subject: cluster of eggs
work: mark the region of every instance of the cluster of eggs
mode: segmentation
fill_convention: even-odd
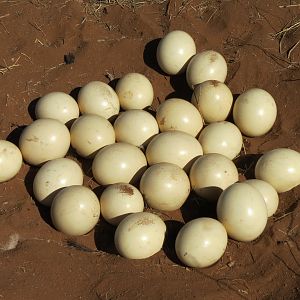
[[[36,120],[24,129],[19,140],[19,148],[7,141],[0,141],[0,182],[7,181],[17,174],[24,160],[31,165],[40,167],[33,181],[34,198],[44,205],[51,207],[51,216],[54,226],[60,231],[70,235],[83,235],[92,230],[99,220],[100,212],[107,222],[117,227],[115,234],[115,245],[120,254],[130,259],[142,259],[157,253],[162,247],[167,226],[158,215],[144,210],[144,200],[150,208],[165,211],[178,210],[186,201],[192,190],[202,199],[217,203],[217,219],[199,218],[186,223],[179,232],[176,239],[175,248],[178,258],[185,264],[192,267],[204,267],[214,264],[223,254],[227,245],[228,236],[238,241],[252,241],[262,233],[269,217],[274,214],[278,206],[278,193],[287,191],[300,184],[300,154],[296,151],[285,148],[271,150],[262,155],[255,167],[255,179],[239,182],[238,170],[232,160],[240,154],[243,142],[242,134],[252,137],[264,135],[271,129],[275,121],[277,112],[274,98],[263,89],[253,88],[241,94],[234,103],[231,91],[224,83],[227,73],[226,61],[220,53],[213,51],[206,51],[196,54],[196,46],[191,36],[182,31],[172,31],[160,41],[157,50],[157,60],[162,70],[171,76],[186,71],[187,84],[194,90],[191,101],[175,98],[169,99],[159,105],[154,115],[144,109],[152,105],[154,94],[152,84],[144,75],[137,73],[126,74],[117,83],[115,90],[105,83],[97,81],[90,82],[80,89],[77,102],[70,96],[61,92],[52,92],[40,98],[35,108]],[[78,163],[66,156],[70,146],[84,159],[92,159],[93,178],[105,188],[99,197],[89,188],[83,186],[83,172]],[[225,121],[232,109],[234,123]]]

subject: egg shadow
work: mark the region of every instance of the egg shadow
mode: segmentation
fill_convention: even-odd
[[[234,123],[233,114],[233,108],[235,103],[237,99],[240,95],[241,94],[233,94],[233,100],[231,108],[229,113],[226,119],[226,121],[233,123]]]
[[[6,138],[6,140],[18,146],[20,137],[23,131],[26,127],[26,125],[18,125],[17,127],[10,132]]]
[[[169,76],[167,74],[163,72],[163,71],[159,66],[159,65],[157,61],[156,54],[158,45],[161,39],[162,38],[158,38],[153,40],[152,40],[147,43],[144,49],[143,56],[144,63],[149,67],[157,72],[162,75],[167,76]]]
[[[166,100],[172,98],[177,98],[184,99],[190,102],[193,92],[188,85],[186,79],[186,75],[184,71],[184,73],[170,77],[170,83],[174,90],[173,92],[167,95]]]
[[[186,223],[192,220],[203,217],[207,217],[217,219],[216,209],[217,201],[210,201],[202,198],[198,196],[193,192],[192,192],[180,210],[181,210],[182,217],[183,219]]]
[[[120,78],[115,78],[111,80],[110,80],[108,84],[109,86],[115,90],[117,83],[118,82]]]
[[[184,225],[182,222],[174,220],[167,220],[166,222],[165,220],[166,228],[166,233],[165,240],[163,246],[163,250],[166,256],[174,263],[179,265],[183,265],[176,255],[175,244],[176,238],[180,230]]]
[[[100,218],[100,219],[94,230],[94,239],[96,247],[99,251],[102,251],[110,254],[114,254],[117,255],[118,253],[114,243],[114,236],[116,229],[117,228],[113,226],[108,223],[102,218]]]
[[[29,109],[27,109],[30,116],[32,120],[35,120],[36,118],[35,110],[37,102],[38,102],[41,97],[37,97],[39,98],[36,98],[29,103],[28,108]]]
[[[72,91],[68,94],[75,99],[77,102],[78,98],[78,95],[81,88],[82,87],[77,87],[72,90],[70,90]]]
[[[255,167],[257,162],[262,155],[263,154],[245,154],[247,155],[240,156],[235,159],[234,159],[233,163],[234,162],[238,170],[238,171],[244,175],[246,179],[254,179],[255,177]]]
[[[79,163],[80,162],[81,167],[84,174],[85,175],[91,178],[93,177],[92,168],[93,159],[84,158],[77,154],[76,150],[71,146],[70,147],[67,155],[72,157],[76,159]],[[98,152],[98,151],[99,150],[95,151]]]
[[[38,201],[35,199],[33,191],[33,182],[36,175],[39,169],[38,167],[30,167],[30,168],[26,175],[25,174],[24,183],[27,191],[34,201],[36,206],[43,221],[53,228],[54,228],[51,217],[50,211],[50,207],[43,205]],[[52,200],[54,198],[54,194],[58,193],[58,191],[56,191],[52,193],[49,197],[53,196]]]

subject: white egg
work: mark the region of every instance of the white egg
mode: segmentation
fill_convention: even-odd
[[[177,236],[175,244],[176,253],[181,262],[190,267],[201,268],[207,267],[212,265],[218,261],[221,258],[225,251],[227,246],[227,234],[223,225],[215,219],[209,218],[198,218],[187,223],[182,227]]]
[[[185,100],[177,98],[173,98],[165,101],[160,104],[157,109],[156,115],[156,119],[159,126],[161,132],[176,130],[184,132],[189,134],[195,137],[198,135],[203,126],[203,120],[198,110],[189,102]]]
[[[115,133],[113,127],[109,121],[103,117],[98,115],[90,114],[85,114],[77,119],[73,124],[70,130],[71,142],[72,147],[74,148],[79,155],[85,158],[93,158],[99,149],[107,145],[115,143]]]
[[[116,144],[109,145],[100,150],[95,157],[93,161],[92,168],[93,175],[95,179],[99,184],[103,185],[107,185],[121,182],[134,184],[138,182],[143,174],[147,167],[147,161],[142,151],[138,148],[130,144],[124,143],[114,143]]]
[[[250,179],[243,182],[249,184],[253,187],[257,189],[262,195],[265,201],[267,207],[268,217],[272,216],[277,210],[279,202],[279,198],[277,193],[273,186],[266,182],[262,180],[254,179]]]
[[[48,118],[52,119],[56,119],[61,122],[65,124],[79,117],[79,109],[77,103],[74,98],[67,94],[62,92],[52,92],[45,95],[39,99],[35,107],[35,114],[37,119]]]
[[[207,50],[209,51],[204,51],[195,55],[190,61],[187,68],[186,74],[186,78],[187,82],[192,90],[196,85],[208,80],[216,80],[221,82],[225,81],[227,74],[227,66],[226,62],[224,58],[221,54],[217,52],[212,50]]]
[[[83,185],[83,173],[79,165],[74,161],[70,159],[66,158],[59,158],[47,162],[39,169],[34,179],[33,184],[33,192],[36,200],[43,204],[50,207],[55,196],[62,188],[73,185]]]
[[[154,117],[149,113],[143,110],[137,109],[133,109],[124,112],[120,114],[114,123],[114,128],[117,142],[125,142],[137,146],[147,146],[150,141],[152,137],[159,133],[159,128],[157,123]]]
[[[222,192],[217,204],[217,214],[219,221],[223,224],[226,229],[228,236],[238,241],[246,242],[254,240],[260,236],[266,227],[268,217],[266,204],[263,197],[260,192],[250,185],[246,183],[235,183]]]
[[[191,182],[192,189],[200,196],[211,201],[217,201],[222,191],[234,183],[238,181],[238,171],[234,163],[229,159],[223,155],[214,153],[210,153],[212,154],[207,154],[200,157],[195,161],[191,168],[189,177]]]
[[[233,100],[233,96],[229,88],[224,83],[214,80],[209,80],[201,83],[195,86],[192,97],[191,101],[194,106],[198,109],[203,118],[206,123],[211,123],[215,122],[224,121],[228,116],[230,112],[232,106]]]
[[[8,141],[4,140],[0,140],[0,183],[3,182],[7,181],[13,178],[20,171],[22,164],[22,155],[20,149],[12,143]]]
[[[237,126],[232,123],[225,121],[219,122],[212,123],[207,126],[202,130],[198,139],[203,149],[204,154],[214,153],[218,153],[224,155],[230,159],[234,159],[240,152],[242,148],[243,142],[242,134],[241,133]]]
[[[300,184],[300,153],[294,150],[286,148],[279,148],[267,152],[259,159],[256,165],[255,170],[255,176],[256,178],[267,182],[273,186],[278,193],[286,192],[292,189]]]
[[[151,83],[147,77],[141,74],[137,73],[128,73],[118,80],[115,90],[119,98],[120,104],[123,110],[136,109],[143,109],[151,105],[153,101],[154,95],[153,87]]]
[[[144,201],[142,196],[139,190],[133,186],[127,183],[117,183],[109,186],[105,189],[101,195],[100,200],[101,213],[104,219],[109,223],[113,225],[117,225],[128,215],[132,213],[142,212],[144,208]]]
[[[114,239],[116,248],[121,255],[126,258],[133,259],[142,259],[147,258],[155,254],[160,251],[163,245],[166,230],[166,226],[162,219],[156,215],[148,212],[141,212],[132,214],[131,214],[121,221],[115,233]]]
[[[150,207],[161,210],[166,211],[173,211],[180,208],[184,203],[188,197],[190,192],[190,184],[189,179],[186,173],[178,166],[174,164],[166,163],[158,163],[148,168],[143,175],[141,179],[140,186],[140,190],[143,195],[145,200]]]
[[[156,55],[158,63],[161,69],[166,73],[170,75],[176,75],[184,72],[191,57],[196,54],[196,46],[194,41],[192,37],[187,33],[183,31],[179,30],[175,30],[170,32],[160,40],[158,46]]]
[[[20,137],[19,142],[19,146],[24,159],[28,163],[32,165],[39,165],[49,160],[60,158],[64,157],[69,149],[70,145],[70,134],[68,128],[64,124],[57,120],[53,119],[38,119],[26,127],[23,131]]]
[[[120,105],[118,97],[115,91],[107,84],[103,82],[97,81],[92,81],[87,84],[80,89],[78,96],[78,104],[81,114],[95,114],[103,117],[109,119],[114,116],[118,114],[120,109]]]
[[[256,88],[252,88],[241,94],[237,99],[234,104],[233,111],[233,118],[235,123],[241,131],[244,134],[250,137],[254,137],[261,136],[265,134],[271,129],[275,122],[277,114],[277,109],[276,104],[272,96],[266,91],[262,89]]]
[[[163,162],[167,162],[175,164],[182,168],[187,172],[188,172],[192,164],[196,158],[203,154],[202,148],[200,144],[197,139],[190,135],[186,133],[178,131],[168,131],[155,136],[149,144],[146,150],[146,154],[147,160],[150,165]]]
[[[98,221],[100,216],[100,206],[98,198],[93,191],[86,187],[82,186],[71,186],[65,188],[56,195],[51,206],[51,216],[53,224],[57,230],[69,235],[78,236],[86,234],[94,228]]]

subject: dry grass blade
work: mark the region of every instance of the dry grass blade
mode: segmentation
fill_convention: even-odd
[[[5,60],[6,59],[3,59],[4,65],[0,65],[0,73],[3,75],[8,72],[15,68],[20,66],[20,64],[18,63],[21,57],[21,56],[17,58],[13,63],[14,64],[8,65]]]
[[[281,30],[279,32],[275,33],[274,37],[280,37],[283,33],[291,31],[297,29],[299,26],[300,28],[300,21],[298,21],[293,24],[287,27],[286,26]]]
[[[300,27],[300,20],[298,20],[294,22],[292,21],[290,22],[286,25],[279,31],[273,35],[273,38],[275,38],[279,39],[279,53],[281,54],[284,52],[286,52],[287,58],[290,59],[292,53],[300,43],[300,40],[295,43],[294,44],[294,45],[287,50],[285,51],[283,51],[283,45],[286,37],[291,34],[298,30]]]

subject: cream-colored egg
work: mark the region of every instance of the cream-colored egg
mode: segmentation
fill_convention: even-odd
[[[198,218],[187,223],[182,227],[177,236],[175,244],[176,253],[181,262],[190,267],[201,268],[207,267],[212,265],[218,261],[221,258],[225,251],[227,246],[227,233],[223,225],[217,220],[210,218]]]
[[[276,104],[272,96],[266,91],[262,89],[256,88],[252,88],[241,94],[237,99],[234,104],[233,111],[233,118],[236,125],[238,126],[242,133],[248,136],[253,137],[261,136],[267,133],[271,129],[275,122],[277,114],[277,109]]]
[[[217,201],[221,193],[228,187],[239,180],[238,171],[234,163],[229,159],[223,155],[214,153],[210,153],[202,156],[197,159],[192,166],[189,175],[192,188],[199,196],[212,201]]]
[[[185,132],[195,137],[198,135],[203,126],[203,121],[201,116],[198,110],[189,102],[185,100],[176,98],[172,98],[165,101],[160,104],[157,109],[156,115],[156,119],[159,126],[161,132],[176,130]]]
[[[80,89],[78,96],[78,104],[81,114],[95,114],[103,117],[107,119],[117,115],[120,109],[120,105],[118,97],[115,91],[107,84],[103,82],[97,81],[92,81],[87,84]]]
[[[79,117],[79,109],[77,103],[74,98],[67,94],[62,92],[52,92],[45,95],[39,99],[35,107],[35,114],[37,119],[47,118],[59,120],[61,122],[65,124]]]
[[[95,179],[99,184],[103,185],[107,185],[121,182],[134,184],[138,182],[143,174],[147,167],[147,161],[143,152],[138,148],[130,144],[126,143],[114,143],[116,144],[109,145],[100,150],[95,157],[93,161],[92,168],[93,175]]]
[[[20,171],[22,164],[22,155],[20,149],[12,143],[8,141],[4,140],[0,140],[0,183],[3,182],[7,181],[13,178]]]
[[[214,80],[209,80],[201,83],[195,86],[192,97],[191,101],[194,106],[198,109],[204,119],[205,123],[211,123],[215,122],[224,121],[228,116],[230,112],[232,106],[233,100],[233,96],[229,88],[224,83]]]
[[[50,207],[55,196],[62,188],[73,185],[83,185],[83,173],[79,165],[74,161],[70,159],[66,158],[60,158],[49,161],[42,166],[38,171],[34,179],[33,184],[33,192],[36,200],[43,204]]]
[[[300,184],[300,153],[294,150],[286,148],[279,148],[267,152],[259,159],[256,165],[255,170],[255,176],[256,178],[267,182],[273,186],[278,193],[282,193],[290,190]]]
[[[175,30],[170,32],[165,36],[161,39],[158,45],[156,55],[158,63],[161,69],[166,73],[170,75],[176,75],[184,72],[191,57],[196,54],[196,46],[194,41],[192,37],[187,33],[183,31],[179,30]]]
[[[186,75],[186,79],[189,86],[193,89],[196,85],[208,80],[216,80],[221,82],[225,81],[227,74],[227,66],[226,62],[224,58],[221,54],[217,52],[212,50],[207,50],[209,51],[204,51],[195,55],[190,61],[187,68]]]
[[[155,254],[160,251],[163,245],[166,230],[166,226],[162,219],[156,215],[148,212],[141,212],[132,214],[123,219],[117,228],[114,238],[115,245],[120,255],[126,258],[133,259],[142,259],[147,258]]]
[[[140,186],[140,190],[149,206],[155,209],[166,211],[173,211],[180,208],[184,203],[188,197],[190,192],[190,184],[189,179],[186,173],[178,166],[174,164],[168,163],[158,163],[148,168],[143,175],[141,179]]]
[[[199,141],[202,146],[204,154],[214,153],[218,153],[224,155],[230,159],[234,159],[240,152],[242,148],[243,142],[242,134],[241,133],[237,126],[232,123],[225,121],[220,122],[211,123],[202,130],[199,137]]]
[[[116,87],[116,92],[119,98],[120,104],[123,110],[136,109],[143,109],[148,106],[151,106],[154,97],[154,93],[153,88],[151,83],[147,77],[141,74],[137,73],[128,73],[118,80]]]
[[[100,206],[98,198],[93,191],[86,187],[82,186],[71,186],[65,188],[56,195],[51,206],[51,216],[53,224],[57,230],[69,235],[78,236],[86,234],[94,228],[98,221],[100,216]]]
[[[277,210],[279,202],[279,198],[277,193],[273,186],[266,182],[262,180],[254,179],[250,179],[243,182],[249,184],[253,187],[257,189],[262,195],[265,201],[267,209],[268,215],[268,217],[272,216]]]
[[[38,119],[26,127],[23,131],[20,137],[19,142],[19,146],[24,159],[28,163],[32,165],[39,165],[49,160],[64,157],[69,149],[70,145],[70,134],[68,128],[64,124],[57,120],[53,119]]]
[[[202,148],[200,144],[197,139],[186,133],[178,131],[168,131],[155,136],[149,144],[146,150],[146,155],[149,165],[152,165],[163,162],[167,162],[175,164],[182,168],[187,172],[188,172],[195,159],[203,154]]]
[[[254,240],[261,235],[264,230],[267,223],[267,219],[268,217],[266,204],[263,197],[260,192],[250,185],[246,183],[235,183],[226,189],[219,198],[217,205],[217,214],[219,221],[223,224],[226,229],[228,236],[238,241],[246,242]]]
[[[104,219],[109,223],[113,225],[117,225],[127,216],[132,213],[142,212],[144,208],[144,201],[142,196],[139,190],[133,186],[127,183],[117,183],[109,186],[105,189],[101,195],[100,200],[101,213]]]
[[[114,126],[116,137],[117,142],[125,142],[137,146],[147,146],[150,141],[152,137],[159,133],[159,128],[157,123],[154,117],[149,113],[143,110],[137,109],[133,109],[121,113],[115,121]]]
[[[89,114],[85,114],[77,119],[73,124],[70,130],[71,142],[72,147],[74,148],[79,155],[85,158],[93,158],[99,149],[107,145],[115,143],[115,133],[113,127],[109,121],[103,117],[97,115]]]

